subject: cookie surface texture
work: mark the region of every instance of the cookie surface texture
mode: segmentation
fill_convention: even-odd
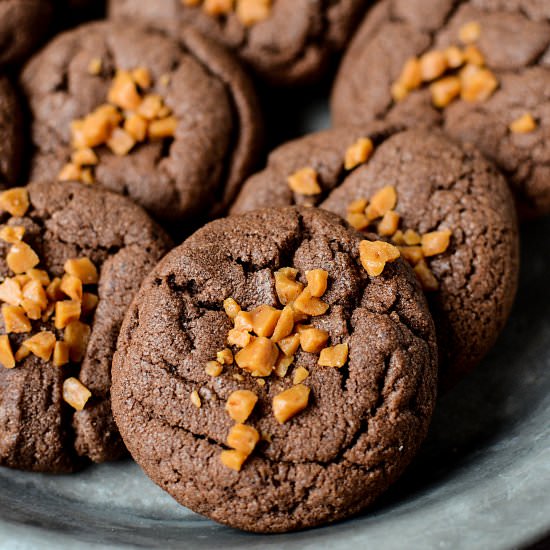
[[[102,462],[120,457],[125,450],[111,413],[110,396],[110,370],[118,334],[126,309],[145,276],[168,249],[168,242],[162,230],[152,222],[145,212],[127,199],[101,189],[67,183],[33,183],[24,188],[15,188],[0,196],[1,209],[10,208],[15,215],[2,212],[0,251],[0,268],[2,275],[0,329],[0,465],[35,471],[62,472],[72,471],[91,461]]]
[[[0,188],[3,188],[15,185],[20,172],[24,144],[23,133],[23,118],[19,99],[10,81],[3,76],[0,80]]]
[[[290,208],[266,210],[211,222],[168,255],[153,271],[134,301],[121,330],[113,373],[113,408],[118,425],[132,455],[151,478],[182,504],[223,524],[255,532],[284,532],[334,521],[362,510],[395,481],[414,455],[426,433],[435,398],[437,362],[434,327],[424,299],[409,267],[401,259],[386,264],[380,276],[370,277],[361,264],[359,250],[363,237],[330,213],[314,209]],[[296,312],[295,325],[283,330],[288,312]],[[253,326],[246,330],[252,312]],[[301,342],[291,349],[293,338]]]
[[[75,180],[102,186],[120,194],[127,195],[147,210],[160,222],[187,223],[225,208],[250,170],[260,143],[260,117],[251,85],[236,61],[218,46],[203,38],[190,28],[178,42],[158,33],[135,25],[100,22],[88,24],[58,36],[27,64],[21,79],[30,104],[32,120],[32,137],[35,150],[31,166],[31,178],[42,180]]]
[[[53,11],[53,4],[51,0],[3,0],[0,4],[0,45],[0,66],[11,65],[24,60],[37,46],[44,37],[48,30]]]
[[[475,144],[486,157],[494,161],[505,175],[516,197],[522,217],[530,217],[550,213],[550,52],[550,3],[527,0],[473,0],[456,2],[433,0],[384,0],[374,7],[362,23],[341,65],[332,96],[332,119],[337,125],[362,124],[376,118],[388,118],[415,127],[421,125],[438,126],[457,141]],[[415,60],[421,62],[424,81],[417,80]]]
[[[231,49],[261,77],[275,85],[296,85],[316,80],[325,70],[329,62],[347,43],[359,19],[370,2],[363,0],[336,1],[327,3],[304,0],[240,0],[234,3],[225,1],[183,2],[179,0],[163,0],[153,3],[137,0],[110,0],[109,7],[111,17],[121,20],[136,19],[177,36],[181,31],[182,26],[191,25],[212,39],[218,41]]]
[[[247,181],[232,210],[236,213],[272,205],[310,204],[337,213],[357,228],[377,232],[407,249],[403,251],[425,280],[430,307],[435,320],[440,352],[440,381],[445,386],[450,386],[477,365],[494,343],[509,315],[516,291],[518,272],[518,230],[511,195],[502,176],[473,147],[460,147],[438,131],[418,130],[403,131],[375,122],[363,128],[340,128],[310,135],[281,146],[271,154],[266,168]],[[294,192],[287,179],[305,167],[312,168],[321,189],[318,194],[310,196]],[[380,214],[366,220],[370,203],[383,188],[391,188],[396,195],[384,226]],[[348,170],[345,165],[348,152],[367,138],[373,144],[367,158]],[[430,234],[425,239],[444,237],[447,232],[449,237],[443,249],[422,250],[421,235]],[[366,201],[357,211],[357,201]]]

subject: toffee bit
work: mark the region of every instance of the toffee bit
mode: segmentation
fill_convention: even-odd
[[[190,400],[193,405],[197,408],[201,408],[202,404],[201,399],[197,390],[193,390],[190,395]]]

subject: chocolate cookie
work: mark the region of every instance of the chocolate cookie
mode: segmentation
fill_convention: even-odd
[[[110,401],[110,370],[117,337],[126,309],[146,274],[167,250],[168,242],[164,234],[140,208],[127,199],[95,187],[58,182],[29,184],[26,188],[14,188],[0,195],[3,224],[0,228],[0,271],[3,279],[0,290],[0,465],[37,471],[64,472],[80,467],[88,461],[101,462],[118,458],[125,450],[112,417]]]
[[[16,184],[20,169],[23,146],[23,123],[21,110],[18,98],[14,89],[8,79],[4,77],[0,77],[0,190]]]
[[[152,3],[139,0],[110,0],[109,5],[110,16],[121,21],[137,19],[179,37],[183,25],[190,24],[212,39],[218,41],[234,51],[262,77],[272,83],[280,85],[294,85],[314,80],[319,77],[334,54],[343,49],[358,21],[368,4],[368,0],[337,0],[329,3],[304,0],[249,0],[206,0],[202,1],[162,0]]]
[[[215,221],[202,228],[164,259],[145,282],[125,318],[114,362],[112,395],[115,418],[130,452],[153,480],[184,505],[219,522],[250,531],[283,532],[331,522],[360,511],[394,482],[415,454],[427,430],[435,398],[437,362],[434,329],[425,301],[409,267],[399,259],[378,265],[377,276],[369,276],[363,265],[372,251],[392,254],[390,245],[367,241],[331,213],[305,207],[267,210]]]
[[[49,26],[53,10],[53,6],[51,0],[1,0],[0,5],[0,67],[22,61],[31,53],[45,36]]]
[[[509,314],[515,295],[518,272],[518,238],[513,201],[502,176],[470,146],[459,147],[439,132],[422,130],[400,131],[376,123],[365,129],[340,128],[310,135],[284,145],[272,153],[266,169],[249,179],[232,209],[233,214],[269,205],[278,206],[300,203],[314,204],[345,217],[358,228],[375,231],[402,247],[402,253],[413,265],[426,290],[438,336],[440,355],[440,381],[447,387],[473,368],[493,345]],[[316,194],[305,195],[291,189],[291,183],[296,188],[296,177],[290,183],[288,177],[302,174],[302,183],[314,181],[319,187]],[[434,245],[439,237],[443,239],[443,251]]]
[[[333,90],[332,103],[333,120],[337,125],[360,124],[384,117],[416,127],[420,125],[440,126],[452,137],[464,143],[473,143],[505,173],[524,217],[550,213],[550,4],[546,2],[490,0],[445,1],[435,0],[384,0],[377,5],[364,20],[343,61]]]
[[[30,102],[33,119],[32,134],[35,151],[31,165],[31,179],[74,180],[97,184],[131,198],[143,206],[162,222],[196,223],[198,217],[222,210],[234,196],[254,161],[260,142],[260,119],[251,85],[237,63],[225,52],[190,29],[183,32],[179,43],[154,31],[148,31],[134,25],[103,22],[88,24],[59,36],[29,62],[22,75],[22,83]]]

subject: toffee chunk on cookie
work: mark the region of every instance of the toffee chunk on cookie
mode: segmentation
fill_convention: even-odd
[[[365,0],[337,0],[330,3],[313,2],[306,0],[159,0],[155,2],[145,2],[141,0],[109,0],[110,17],[119,20],[139,20],[176,36],[180,34],[185,25],[192,25],[210,38],[230,48],[262,77],[272,83],[283,85],[291,85],[303,83],[317,79],[324,71],[331,58],[346,45],[359,19],[366,9],[369,2]]]
[[[435,0],[382,0],[370,11],[357,32],[341,65],[332,94],[332,115],[336,125],[361,124],[383,118],[413,127],[424,126],[439,127],[459,142],[475,144],[505,174],[516,197],[520,213],[526,217],[550,213],[550,104],[548,92],[550,86],[550,3],[519,0],[509,2],[494,0],[462,0],[454,2]]]
[[[308,204],[332,211],[343,217],[357,230],[374,232],[399,247],[402,255],[413,267],[419,280],[426,291],[438,334],[440,357],[440,380],[443,386],[450,386],[477,365],[493,344],[508,318],[516,291],[518,272],[518,238],[516,218],[511,195],[502,176],[474,148],[453,143],[439,131],[417,130],[401,131],[386,124],[374,123],[363,128],[339,128],[310,135],[285,144],[271,153],[266,168],[248,180],[232,209],[234,214],[272,205]],[[320,190],[316,195],[303,194],[289,185],[289,178],[305,168],[312,171]]]
[[[127,447],[148,475],[180,503],[219,522],[250,531],[283,532],[331,522],[356,513],[374,501],[399,476],[415,454],[427,431],[436,393],[437,355],[433,323],[423,296],[408,265],[400,258],[398,249],[349,229],[337,216],[319,209],[291,208],[266,210],[211,222],[166,256],[148,277],[127,314],[119,340],[113,371],[113,411]],[[377,275],[369,275],[370,261],[381,267]],[[379,254],[390,246],[397,254]],[[374,248],[364,251],[365,242]]]
[[[159,33],[124,23],[101,22],[88,24],[60,35],[27,64],[21,79],[31,107],[34,153],[31,164],[31,178],[41,180],[77,181],[106,188],[129,197],[144,207],[160,221],[186,224],[224,209],[250,170],[260,143],[260,119],[251,85],[235,60],[218,46],[203,38],[191,29],[185,31],[178,42]]]
[[[0,270],[2,277],[0,290],[0,465],[20,469],[50,472],[68,472],[90,461],[102,462],[120,457],[125,450],[112,416],[110,400],[110,379],[111,363],[122,319],[135,292],[148,272],[168,249],[169,244],[162,230],[153,223],[143,210],[127,199],[104,190],[75,183],[31,183],[26,187],[13,188],[0,194]]]

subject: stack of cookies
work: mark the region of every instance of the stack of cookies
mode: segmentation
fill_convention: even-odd
[[[333,522],[362,511],[397,480],[415,456],[427,434],[438,394],[456,385],[483,360],[506,323],[515,298],[519,266],[518,221],[550,213],[550,7],[529,1],[343,0],[321,3],[304,0],[110,0],[100,20],[83,23],[82,16],[95,10],[92,2],[7,2],[0,6],[0,35],[7,36],[0,63],[0,465],[39,472],[69,472],[131,455],[149,477],[180,503],[223,524],[255,532],[285,532]],[[333,127],[283,143],[269,153],[264,147],[274,129],[262,124],[266,90],[294,89],[330,76],[340,53],[331,101]]]

